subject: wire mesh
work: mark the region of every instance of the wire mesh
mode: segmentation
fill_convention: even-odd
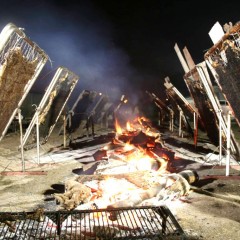
[[[190,72],[191,73],[184,76],[185,82],[194,101],[195,105],[198,110],[200,117],[200,119],[207,133],[207,135],[213,144],[217,146],[219,142],[218,135],[218,119],[211,102],[200,79],[199,78],[198,74],[196,74],[196,69],[194,69]],[[194,80],[193,78],[191,74],[195,75],[194,76]]]
[[[205,55],[205,59],[209,62],[210,70],[211,70],[216,81],[223,94],[223,96],[230,106],[233,113],[239,126],[240,126],[240,111],[239,107],[240,101],[239,97],[240,85],[239,79],[240,71],[240,62],[239,58],[240,54],[240,25],[238,22],[230,31],[229,33],[224,35],[220,42],[212,47]]]
[[[8,128],[16,114],[31,87],[35,81],[41,70],[47,61],[48,57],[41,48],[27,38],[24,32],[18,28],[13,24],[9,23],[2,31],[0,35],[0,84],[1,88],[0,97],[0,116],[1,120],[0,125],[0,131],[2,135],[0,139],[4,136]]]
[[[23,138],[23,146],[26,145],[25,149],[29,149],[36,146],[36,138],[33,138],[33,142],[27,141],[32,130],[35,125],[39,120],[39,125],[41,137],[41,144],[46,143],[58,120],[63,111],[64,108],[71,94],[79,79],[79,77],[68,69],[63,67],[59,67],[56,72],[43,97],[29,125]]]
[[[116,209],[104,209],[82,210],[48,212],[10,213],[0,213],[0,239],[147,239],[185,239],[185,235],[184,232],[167,206],[148,206],[146,207],[120,208]]]

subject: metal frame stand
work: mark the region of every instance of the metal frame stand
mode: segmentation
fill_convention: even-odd
[[[44,175],[47,173],[43,171],[26,171],[25,161],[24,156],[24,152],[23,135],[22,118],[23,117],[21,114],[21,109],[18,108],[17,111],[18,115],[18,119],[20,132],[20,147],[21,157],[22,167],[22,171],[2,171],[0,174],[1,175],[24,175],[22,174],[31,175]],[[38,139],[38,164],[40,164],[39,149],[40,144],[39,143],[39,124],[36,124]],[[5,170],[7,168],[6,166]]]
[[[37,163],[39,166],[40,162],[40,141],[39,124],[39,111],[40,113],[39,107],[35,104],[31,105],[34,107],[35,107],[36,115],[36,124],[35,122],[36,128],[36,136],[37,158]],[[24,152],[24,147],[23,138],[22,127],[21,114],[21,110],[19,108],[19,116],[20,134],[20,144],[21,154],[23,166],[23,171],[25,171],[25,167]]]
[[[226,145],[226,150],[222,145],[222,112],[220,109],[218,113],[219,119],[219,145],[212,154],[215,153],[219,148],[219,158],[218,162],[222,165],[222,153],[224,149],[226,152],[226,170],[225,175],[228,176],[229,176],[230,171],[230,167],[231,149],[231,118],[232,112],[230,111],[228,112],[227,119],[227,131],[226,138],[227,136]],[[207,160],[203,163],[207,163],[208,162],[208,158]]]

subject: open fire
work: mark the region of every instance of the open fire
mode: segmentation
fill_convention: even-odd
[[[81,175],[73,179],[68,180],[65,184],[65,188],[66,192],[62,194],[55,194],[55,198],[59,202],[61,207],[68,210],[79,209],[79,210],[97,208],[106,209],[123,207],[144,206],[154,205],[155,206],[160,206],[170,201],[180,198],[189,194],[190,188],[189,181],[185,178],[183,174],[171,173],[170,170],[172,161],[174,161],[174,152],[165,147],[160,134],[156,129],[152,127],[149,121],[143,117],[139,117],[131,122],[127,122],[125,127],[120,126],[119,122],[116,119],[116,131],[115,136],[110,143],[100,150],[101,154],[98,154],[102,157],[97,161],[97,168],[92,175]]]
[[[186,178],[183,174],[171,173],[171,163],[174,159],[174,152],[164,147],[160,133],[152,127],[145,118],[138,118],[131,122],[127,122],[124,128],[116,121],[116,133],[112,141],[98,151],[96,162],[97,168],[92,174],[80,175],[65,182],[65,192],[61,194],[54,194],[55,200],[61,204],[58,211],[53,212],[41,210],[33,213],[6,213],[0,216],[0,235],[7,239],[16,237],[19,239],[97,239],[183,239],[184,233],[180,226],[168,208],[166,204],[189,194],[190,187],[189,183],[194,181]]]
[[[80,220],[79,225],[83,225],[87,222],[90,229],[96,234],[97,231],[103,232],[106,240],[106,231],[114,240],[113,233],[115,237],[130,236],[138,239],[139,233],[149,229],[149,225],[155,224],[154,218],[135,216],[134,209],[141,208],[152,207],[166,207],[168,203],[180,198],[189,194],[190,188],[189,181],[182,174],[170,173],[171,162],[174,161],[174,153],[169,149],[165,148],[159,132],[153,128],[147,119],[143,118],[137,118],[131,122],[127,122],[125,127],[120,126],[119,122],[116,120],[116,131],[115,136],[110,143],[103,147],[101,157],[98,162],[97,168],[92,175],[81,175],[74,179],[71,179],[66,182],[66,192],[62,194],[55,194],[55,198],[61,205],[65,209],[69,210],[73,209],[81,211],[106,209],[104,212],[98,212],[94,214],[94,220],[90,223],[85,219]],[[155,234],[159,240],[166,236],[179,236],[176,231],[170,228],[168,234],[162,233],[159,236],[159,227],[163,230],[162,217],[166,220],[170,215],[159,215],[156,220],[156,227],[153,227],[151,234],[153,234],[149,239],[155,239]],[[118,209],[130,209],[134,212],[130,215],[125,213],[120,214],[114,211]],[[102,225],[106,225],[110,221],[114,229],[107,230]],[[95,221],[102,222],[99,226]],[[92,228],[97,224],[97,230]],[[180,227],[175,220],[176,224]]]

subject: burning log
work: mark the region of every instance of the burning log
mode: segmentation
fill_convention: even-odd
[[[116,123],[116,138],[124,142],[127,142],[136,145],[144,145],[148,143],[157,142],[163,144],[161,139],[161,135],[156,129],[152,127],[148,120],[143,117],[139,117],[132,122],[133,123],[127,122],[126,124],[126,128],[122,129],[117,120]]]
[[[137,120],[133,121],[134,125],[128,122],[125,130],[121,128],[116,120],[116,130],[117,132],[115,137],[111,143],[104,147],[104,150],[106,150],[109,161],[113,160],[120,161],[134,165],[135,165],[134,170],[157,170],[165,168],[166,164],[169,160],[173,160],[174,157],[174,153],[166,148],[163,148],[163,144],[161,140],[161,136],[159,132],[152,128],[144,118],[137,118]]]

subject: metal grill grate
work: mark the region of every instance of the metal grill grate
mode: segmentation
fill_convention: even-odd
[[[72,211],[42,212],[38,213],[34,212],[15,213],[11,212],[0,213],[0,239],[86,239],[139,239],[185,239],[185,235],[182,229],[170,211],[166,206],[154,207],[145,207],[124,208],[112,209],[77,210]]]

